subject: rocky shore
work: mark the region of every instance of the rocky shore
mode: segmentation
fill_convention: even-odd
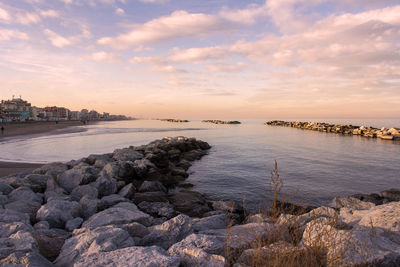
[[[213,266],[267,266],[278,260],[282,267],[286,259],[299,260],[298,264],[285,266],[319,266],[307,263],[315,258],[326,266],[342,266],[365,265],[396,266],[400,261],[400,192],[396,190],[385,191],[380,195],[358,195],[346,198],[337,198],[328,206],[291,214],[285,211],[288,205],[278,213],[269,212],[244,216],[244,211],[237,203],[230,201],[212,201],[201,194],[184,188],[191,162],[206,155],[210,145],[194,138],[176,137],[157,140],[146,145],[115,150],[112,154],[93,155],[66,163],[49,163],[29,173],[22,173],[0,178],[0,265],[19,264],[30,266]]]
[[[201,122],[206,123],[221,124],[241,124],[241,122],[237,121],[230,121],[214,120],[204,120]]]
[[[278,126],[283,126],[303,129],[323,132],[330,133],[334,133],[346,135],[357,135],[365,137],[374,138],[378,138],[386,140],[400,140],[400,128],[392,128],[388,129],[384,127],[380,129],[372,127],[345,125],[334,124],[314,122],[295,122],[275,120],[266,122],[265,125]]]
[[[171,122],[178,123],[185,123],[190,121],[188,120],[174,119],[158,119],[161,121]]]

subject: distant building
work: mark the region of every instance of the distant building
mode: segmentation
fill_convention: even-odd
[[[14,96],[12,100],[2,100],[0,104],[1,113],[0,117],[1,121],[7,122],[16,121],[25,121],[29,119],[30,118],[31,104],[26,101],[22,100],[22,98],[14,98]]]
[[[79,120],[83,119],[81,117],[81,112],[77,111],[71,111],[70,114],[70,118],[68,119],[73,120]]]
[[[68,120],[69,118],[69,110],[63,107],[58,107],[54,106],[52,107],[45,107],[44,110],[46,112],[47,116],[50,120]]]

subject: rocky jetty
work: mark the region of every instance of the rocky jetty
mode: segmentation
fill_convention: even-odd
[[[158,119],[161,121],[169,122],[180,123],[184,123],[189,122],[189,120],[173,119]]]
[[[265,123],[265,125],[278,126],[283,126],[303,129],[323,132],[330,133],[334,133],[346,135],[357,135],[365,137],[374,138],[378,138],[386,140],[400,140],[400,128],[392,128],[388,129],[384,127],[380,129],[372,127],[345,125],[334,124],[314,122],[293,122],[287,121],[273,120]]]
[[[230,121],[214,120],[202,120],[203,123],[207,123],[220,124],[241,124],[241,122],[239,121]]]
[[[352,197],[335,199],[330,206],[299,212],[295,215],[282,212],[276,216],[257,214],[245,217],[241,206],[231,201],[212,201],[200,193],[179,187],[187,177],[191,162],[204,156],[210,147],[207,143],[193,138],[176,137],[154,141],[147,145],[118,149],[112,153],[101,155],[93,155],[66,163],[50,163],[30,173],[22,173],[0,178],[0,266],[190,266],[266,266],[266,262],[283,261],[288,258],[301,260],[296,266],[311,266],[308,261],[317,257],[325,266],[342,266],[365,265],[396,266],[400,261],[400,191],[394,189],[385,191],[380,195],[356,195]]]

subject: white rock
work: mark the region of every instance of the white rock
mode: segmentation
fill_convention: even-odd
[[[176,267],[180,266],[180,262],[179,257],[174,257],[167,254],[163,249],[156,246],[149,247],[132,247],[115,250],[110,252],[106,252],[95,254],[82,258],[75,263],[74,267],[96,267],[100,266],[117,267],[136,266],[151,267]]]
[[[115,206],[93,215],[86,221],[83,223],[82,227],[87,228],[93,229],[101,226],[110,225],[114,225],[125,224],[133,222],[138,222],[144,225],[149,225],[151,221],[151,216],[139,210],[134,204],[130,203],[120,203]],[[128,205],[119,205],[121,204],[130,204]]]
[[[65,241],[60,253],[54,263],[57,266],[71,266],[78,260],[93,254],[97,254],[101,252],[107,252],[131,246],[134,246],[134,241],[125,230],[115,227],[108,226],[104,227],[100,227],[93,230],[87,229],[83,229],[75,230],[73,236]]]
[[[191,234],[183,240],[171,246],[168,251],[171,255],[180,257],[182,266],[225,266],[225,258],[222,256],[224,252],[224,239],[215,236],[195,234]]]
[[[167,249],[173,244],[180,241],[188,235],[193,233],[192,221],[190,217],[181,214],[163,223],[163,224],[152,227],[150,234],[144,237],[142,241],[144,245],[156,245],[161,247]]]

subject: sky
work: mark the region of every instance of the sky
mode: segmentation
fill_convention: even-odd
[[[191,1],[187,0],[0,0],[0,99],[11,99],[14,94],[40,107],[55,105],[77,110],[85,108],[144,118],[165,117],[186,119],[249,118],[265,118],[278,119],[291,117],[332,118],[397,118],[400,113],[400,0],[214,0]]]

